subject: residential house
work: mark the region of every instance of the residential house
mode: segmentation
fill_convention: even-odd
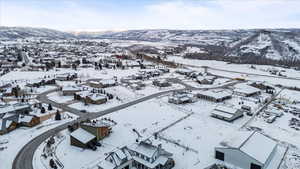
[[[247,83],[240,83],[242,84],[238,84],[234,86],[234,88],[233,93],[237,95],[248,97],[256,95],[259,95],[261,93],[260,89],[251,86],[246,84]]]
[[[96,136],[95,136],[89,132],[81,128],[78,128],[70,134],[70,143],[73,147],[74,146],[86,149],[89,148],[90,148],[94,149],[96,141]]]
[[[65,96],[71,96],[75,94],[76,92],[80,92],[81,90],[81,88],[77,86],[65,86],[63,87],[62,88],[62,94]]]
[[[89,84],[91,87],[98,88],[105,88],[115,86],[117,85],[117,81],[114,79],[101,79],[103,80],[95,81],[90,81]]]
[[[96,136],[96,140],[98,141],[101,140],[109,135],[112,131],[112,124],[109,123],[103,120],[99,120],[101,121],[94,121],[81,123],[80,126],[83,129],[87,131],[93,135]]]
[[[175,163],[172,157],[172,154],[168,152],[162,148],[161,144],[156,146],[157,145],[152,144],[150,140],[145,140],[140,142],[135,143],[129,146],[125,146],[116,150],[116,151],[109,153],[105,160],[101,161],[97,166],[101,169],[170,169],[174,167]]]
[[[162,87],[167,87],[171,86],[171,82],[170,84],[167,80],[155,80],[151,83],[155,86]]]
[[[32,127],[37,125],[40,124],[40,120],[39,117],[38,117],[34,115],[21,115],[19,116],[18,125],[28,127]]]
[[[240,131],[235,133],[234,132],[234,136],[222,142],[219,147],[215,147],[215,158],[220,161],[233,165],[240,168],[247,169],[278,169],[284,157],[284,155],[288,148],[279,145],[276,141],[256,131]]]
[[[237,119],[243,117],[243,111],[242,111],[239,109],[234,108],[225,106],[218,106],[211,112],[211,116],[215,118],[223,120],[228,122],[232,122]]]
[[[207,90],[205,91],[201,91],[197,93],[197,97],[203,99],[215,102],[222,102],[228,99],[231,99],[232,98],[232,94],[230,92],[223,90]]]
[[[182,92],[173,92],[173,94],[168,98],[168,102],[171,103],[178,104],[191,103],[195,101],[195,99],[194,94],[184,91],[180,91]]]
[[[209,85],[213,84],[216,78],[216,76],[211,76],[207,75],[209,76],[198,76],[196,77],[196,81],[201,84],[208,85]]]
[[[87,96],[86,95],[85,101],[86,99],[86,103],[93,104],[99,104],[97,105],[101,104],[106,103],[108,100],[107,96],[103,94],[95,93]]]
[[[4,119],[0,119],[0,135],[6,134],[7,133],[17,128],[17,123],[15,121]]]
[[[73,80],[77,78],[77,73],[66,73],[62,74],[56,75],[56,80],[64,81],[68,81]]]

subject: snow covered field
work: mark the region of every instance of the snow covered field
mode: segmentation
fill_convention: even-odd
[[[192,111],[195,113],[188,118],[180,122],[166,130],[162,133],[162,137],[173,140],[190,148],[198,151],[198,153],[186,150],[173,144],[163,142],[163,146],[164,146],[172,152],[174,153],[175,161],[177,162],[175,168],[178,169],[186,168],[193,169],[204,168],[216,162],[214,158],[214,148],[222,141],[226,138],[233,132],[240,129],[239,128],[250,118],[246,116],[231,123],[210,117],[210,113],[216,105],[214,103],[202,100],[200,100],[192,104],[188,104],[183,106],[175,106],[173,105],[175,109],[183,109],[186,111]]]
[[[169,55],[168,60],[173,61],[179,63],[197,66],[208,66],[214,68],[227,70],[232,71],[251,73],[263,75],[274,76],[274,78],[272,77],[265,77],[250,75],[248,76],[244,74],[228,72],[221,71],[215,70],[209,70],[209,73],[210,72],[217,75],[224,76],[230,78],[244,77],[248,80],[259,81],[268,81],[269,83],[276,84],[280,84],[286,86],[300,86],[300,81],[298,80],[284,79],[276,78],[276,75],[271,75],[267,70],[269,69],[276,68],[280,70],[285,70],[284,74],[288,77],[295,78],[300,78],[300,71],[297,71],[293,69],[288,69],[282,68],[266,65],[255,65],[256,69],[251,69],[251,65],[245,64],[227,64],[226,62],[210,60],[204,60],[186,59],[182,58],[184,57],[174,56],[170,56]],[[198,69],[196,68],[191,68],[194,69]]]
[[[89,149],[84,150],[70,145],[69,138],[69,132],[65,131],[63,133],[67,138],[58,146],[57,151],[57,155],[62,163],[63,163],[66,169],[81,168],[85,168],[92,167],[98,162],[105,157],[104,154],[113,150],[117,147],[132,144],[134,143],[137,136],[131,129],[136,129],[144,138],[151,137],[153,133],[159,130],[174,121],[186,115],[186,113],[179,110],[174,109],[169,105],[163,102],[159,99],[153,99],[148,101],[147,101],[117,112],[104,116],[117,122],[117,125],[113,127],[111,135],[107,138],[102,141],[103,146],[98,148],[97,151],[87,150]],[[41,166],[38,158],[35,159],[36,166]],[[39,155],[34,155],[38,157]]]

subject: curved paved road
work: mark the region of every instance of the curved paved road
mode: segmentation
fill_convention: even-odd
[[[53,129],[51,129],[36,137],[25,145],[19,152],[13,162],[12,169],[34,169],[33,164],[33,158],[35,151],[41,143],[51,136],[67,128],[67,126],[77,121],[78,122],[88,119],[92,119],[120,110],[145,101],[176,91],[189,90],[200,90],[200,88],[193,88],[186,84],[184,89],[176,89],[172,90],[164,91],[147,96],[138,99],[124,104],[101,111],[93,113],[81,113],[79,110],[71,108],[69,106],[55,102],[47,98],[47,95],[51,93],[59,90],[58,88],[43,93],[38,96],[37,99],[44,103],[52,104],[54,106],[60,108],[65,111],[73,113],[80,116],[77,120],[63,124]],[[221,88],[229,86],[238,82],[233,82],[222,86],[218,86],[213,88]],[[208,89],[214,89],[212,88],[201,88],[201,90]],[[172,81],[174,82],[177,81],[173,79]],[[183,84],[185,83],[180,83]]]

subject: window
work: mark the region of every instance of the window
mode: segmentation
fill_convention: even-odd
[[[216,151],[215,153],[215,157],[216,159],[224,161],[224,153],[222,152]]]
[[[261,169],[261,166],[256,164],[251,163],[250,169]]]

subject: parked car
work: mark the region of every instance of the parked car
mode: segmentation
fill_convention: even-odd
[[[87,111],[85,110],[80,110],[81,113],[87,113]]]
[[[272,115],[268,117],[266,121],[268,123],[272,123],[276,120],[277,116],[276,115]]]

